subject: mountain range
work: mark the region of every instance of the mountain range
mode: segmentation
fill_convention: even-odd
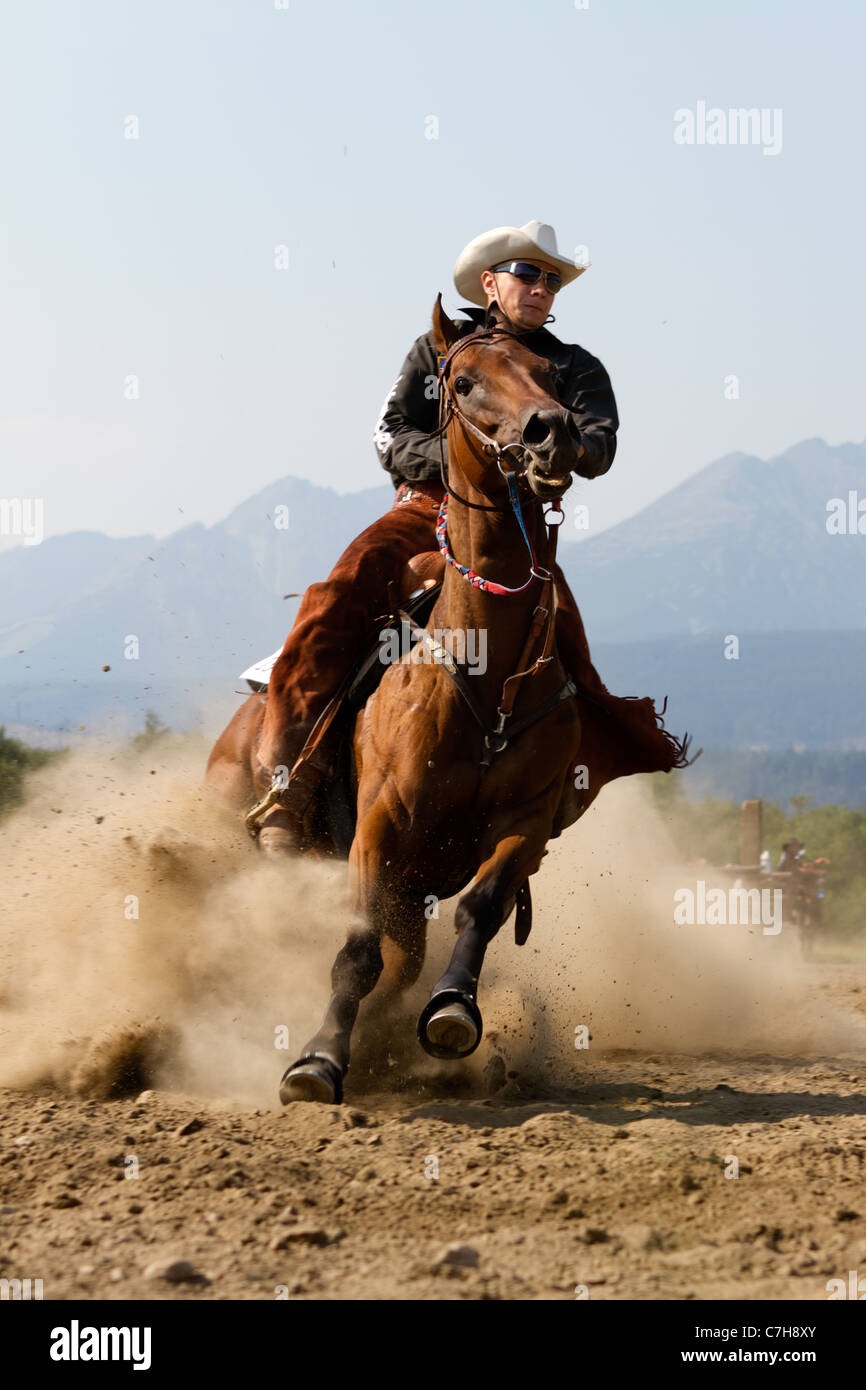
[[[559,559],[581,607],[595,663],[609,688],[621,694],[670,695],[667,726],[714,746],[866,748],[866,534],[831,534],[828,509],[837,498],[854,519],[862,498],[866,533],[866,443],[832,446],[812,438],[769,460],[733,453],[705,467],[633,517],[600,534],[582,539],[574,524],[575,506],[591,499],[591,485],[578,481],[566,496]],[[348,495],[288,476],[245,501],[216,526],[189,525],[162,539],[73,533],[0,553],[0,719],[10,731],[102,726],[111,716],[136,729],[150,707],[177,727],[193,725],[205,707],[231,712],[240,670],[281,645],[295,615],[298,592],[325,576],[343,547],[392,503],[391,484]]]
[[[579,601],[588,631],[600,642],[626,642],[697,634],[866,629],[866,444],[827,445],[822,439],[810,439],[767,461],[742,453],[727,455],[701,470],[631,518],[576,547],[561,561]],[[834,498],[846,504],[852,491],[862,503],[862,534],[830,534],[828,505]]]

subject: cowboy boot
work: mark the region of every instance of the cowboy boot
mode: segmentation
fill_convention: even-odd
[[[262,819],[261,848],[278,853],[294,848],[305,839],[305,821],[317,788],[330,769],[334,745],[331,728],[300,766],[297,762],[310,734],[365,655],[376,634],[375,617],[383,608],[390,583],[401,585],[408,562],[433,545],[437,501],[425,493],[434,485],[419,485],[425,495],[415,502],[406,497],[348,546],[326,581],[309,585],[284,648],[271,673],[259,752],[259,774],[255,780],[260,798],[265,796],[278,769],[284,768],[277,802]],[[434,578],[436,565],[441,564],[438,554],[419,561],[409,586],[410,590]]]
[[[262,787],[263,797],[275,784],[278,791],[276,803],[261,819],[258,838],[260,848],[265,854],[280,856],[301,848],[309,837],[305,827],[307,816],[322,782],[330,770],[331,757],[320,743],[307,758],[301,759],[300,755],[312,727],[303,725],[289,731],[282,743],[282,755],[272,769],[258,758],[259,774],[257,784]]]

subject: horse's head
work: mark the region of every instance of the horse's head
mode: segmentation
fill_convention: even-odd
[[[578,464],[579,436],[572,413],[562,406],[556,395],[555,370],[548,361],[534,354],[515,337],[500,330],[460,338],[457,327],[442,308],[440,294],[433,309],[433,329],[437,350],[447,358],[441,387],[463,426],[468,447],[454,461],[478,490],[488,493],[498,445],[505,470],[523,470],[532,492],[544,501],[560,497],[572,483],[572,473]]]

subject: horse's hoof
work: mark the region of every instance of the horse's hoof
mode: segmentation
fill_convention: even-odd
[[[475,1049],[479,1040],[478,1031],[472,1018],[465,1006],[455,1003],[439,1009],[427,1022],[426,1031],[426,1039],[438,1049],[455,1056],[467,1055]]]
[[[314,1054],[295,1063],[285,1072],[280,1085],[280,1100],[283,1105],[298,1101],[311,1101],[329,1104],[340,1104],[343,1098],[342,1073],[337,1064],[330,1058],[321,1054]]]
[[[468,1056],[475,1051],[481,1041],[482,1023],[480,1012],[472,999],[455,991],[447,991],[430,1000],[419,1018],[418,1033],[422,1047],[431,1055],[438,1058],[456,1060]]]

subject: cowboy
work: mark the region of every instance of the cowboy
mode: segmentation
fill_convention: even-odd
[[[454,282],[461,295],[479,308],[463,308],[462,335],[498,323],[518,334],[527,348],[555,365],[559,400],[573,412],[581,440],[579,474],[587,479],[596,477],[610,469],[616,450],[617,411],[609,377],[599,360],[579,346],[564,344],[545,328],[556,293],[587,269],[558,254],[553,228],[533,220],[521,228],[501,227],[474,239],[461,253],[454,270]],[[440,482],[440,441],[432,435],[438,424],[438,386],[437,353],[431,332],[417,338],[383,407],[373,438],[381,464],[391,474],[401,499],[411,491],[403,485]],[[423,490],[438,501],[442,495],[441,486]]]
[[[805,849],[798,839],[794,838],[783,843],[782,850],[777,871],[784,872],[798,871],[805,860]]]
[[[271,677],[257,756],[256,790],[260,793],[284,780],[278,769],[291,769],[290,781],[261,823],[260,844],[267,852],[283,852],[302,841],[304,814],[334,755],[326,740],[305,758],[298,758],[320,715],[372,645],[375,615],[382,613],[390,583],[399,584],[412,557],[436,549],[435,522],[444,491],[440,473],[448,448],[438,436],[438,354],[431,332],[415,341],[386,401],[375,431],[375,449],[396,486],[395,505],[348,546],[325,582],[309,586]],[[457,259],[453,278],[458,291],[476,307],[464,310],[463,336],[496,323],[511,330],[532,351],[550,361],[556,369],[559,400],[571,410],[580,441],[578,471],[588,479],[608,471],[616,450],[617,411],[609,378],[602,364],[580,346],[564,344],[545,328],[555,295],[587,269],[558,253],[554,228],[533,220],[522,227],[499,227],[472,240]],[[651,700],[610,696],[592,664],[578,608],[557,566],[556,640],[560,659],[579,687],[585,741],[593,757],[577,797],[563,810],[556,832],[583,812],[606,782],[618,776],[685,765],[685,745],[666,732]]]

